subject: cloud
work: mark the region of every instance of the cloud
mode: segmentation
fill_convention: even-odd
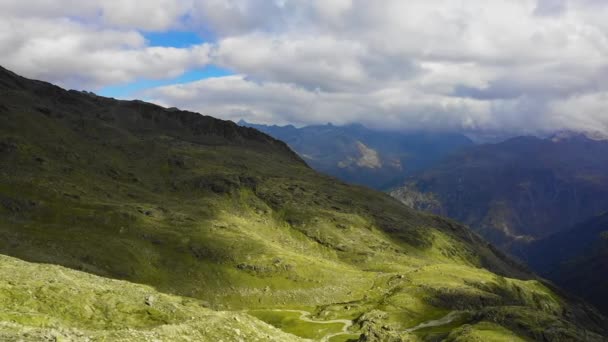
[[[106,27],[126,29],[159,30],[174,28],[181,25],[179,20],[182,16],[187,15],[192,8],[192,1],[188,0],[89,0],[85,1],[77,0],[3,0],[0,4],[0,12],[4,17],[21,18],[77,18],[88,23],[100,24]]]
[[[278,37],[269,38],[263,35],[248,35],[244,36],[226,38],[219,42],[214,54],[214,61],[220,65],[237,70],[253,78],[265,81],[291,83],[310,89],[338,90],[364,86],[371,81],[372,76],[365,67],[363,59],[370,54],[356,41],[337,40],[332,36]]]
[[[465,130],[476,129],[475,125],[486,119],[487,104],[476,100],[426,94],[404,84],[378,91],[361,94],[346,92],[325,91],[308,89],[289,84],[276,82],[256,82],[241,75],[202,80],[188,84],[166,86],[147,91],[144,95],[158,103],[170,106],[178,103],[183,107],[207,114],[222,113],[223,117],[234,121],[244,118],[253,122],[286,124],[291,123],[303,125],[330,121],[337,124],[360,122],[368,126],[384,129],[424,129],[433,126],[437,129],[456,130]]]
[[[29,2],[7,0],[0,3],[0,64],[30,77],[42,79],[70,87],[96,89],[107,85],[125,83],[143,78],[156,79],[176,77],[190,69],[206,65],[209,61],[210,45],[204,44],[180,49],[168,47],[149,47],[139,29],[164,29],[178,25],[177,18],[182,14],[180,2],[166,0],[144,1],[60,1],[36,0]]]
[[[468,131],[501,131],[516,134],[541,132],[558,129],[592,129],[608,132],[605,92],[608,73],[608,5],[602,0],[488,0],[483,2],[443,0],[204,0],[104,1],[34,0],[36,4],[7,0],[0,5],[0,63],[26,74],[66,84],[104,85],[141,78],[170,78],[192,68],[212,64],[233,71],[236,75],[147,90],[142,96],[172,106],[185,107],[219,117],[273,123],[340,123],[361,122],[374,127],[437,129]],[[148,47],[141,32],[148,30],[166,31],[176,29],[191,30],[211,39],[209,43],[182,49]]]
[[[533,14],[540,16],[553,16],[560,15],[567,10],[567,0],[538,0],[536,7]]]

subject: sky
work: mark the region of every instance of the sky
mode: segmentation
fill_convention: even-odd
[[[608,133],[608,1],[602,0],[158,0],[0,0],[0,65],[25,76],[52,82],[67,88],[92,91],[100,95],[126,99],[139,98],[170,107],[177,107],[235,121],[242,119],[256,123],[308,125],[331,122],[335,124],[361,123],[373,128],[397,130],[415,129],[508,134],[537,134],[566,130]]]

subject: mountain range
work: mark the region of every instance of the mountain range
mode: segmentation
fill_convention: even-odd
[[[136,101],[118,101],[79,91],[67,91],[45,82],[28,80],[0,67],[0,254],[0,336],[3,340],[184,341],[298,341],[310,338],[325,341],[449,341],[606,340],[608,321],[591,306],[568,295],[520,266],[466,227],[454,221],[410,209],[384,193],[347,184],[314,171],[284,143],[254,129],[194,113]]]
[[[608,258],[605,232],[608,228],[605,212],[608,207],[608,141],[580,134],[561,133],[548,138],[521,137],[494,144],[478,145],[455,153],[436,165],[407,179],[404,185],[393,190],[391,194],[410,207],[450,217],[463,222],[490,241],[529,265],[532,270],[574,293],[585,298],[608,313]]]
[[[474,144],[464,136],[456,134],[378,132],[359,125],[340,126],[328,125],[301,127],[256,125],[240,121],[240,125],[254,127],[288,143],[301,157],[315,169],[345,181],[383,189],[401,183],[389,190],[393,196],[412,208],[446,216],[465,223],[491,242],[528,264],[533,270],[606,310],[605,298],[608,294],[602,272],[592,271],[589,267],[608,264],[606,255],[598,252],[603,240],[596,234],[589,238],[565,258],[550,251],[563,250],[569,239],[560,240],[562,234],[583,234],[583,223],[608,209],[608,179],[605,172],[608,168],[608,142],[601,136],[570,132],[559,132],[546,137],[525,137],[507,138],[496,143]],[[581,267],[576,260],[588,260],[588,267]],[[409,170],[402,169],[401,165],[409,165]],[[572,267],[585,271],[573,272]],[[590,256],[588,249],[595,252]]]
[[[405,177],[431,166],[452,152],[474,144],[466,135],[455,133],[435,132],[390,132],[373,130],[358,124],[343,126],[336,126],[331,124],[307,126],[298,128],[292,125],[284,126],[273,126],[253,124],[240,120],[239,125],[255,128],[285,142],[307,162],[314,169],[350,183],[368,186],[380,190],[385,190],[400,184]]]
[[[528,137],[519,137],[495,144],[477,145],[455,153],[433,166],[407,179],[402,186],[393,190],[391,194],[411,207],[450,217],[466,224],[490,241],[508,250],[514,245],[540,239],[568,229],[577,224],[605,212],[608,208],[608,140],[596,140],[580,135],[561,135],[548,138]]]

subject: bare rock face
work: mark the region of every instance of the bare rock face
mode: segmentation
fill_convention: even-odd
[[[445,215],[444,210],[440,201],[433,193],[424,193],[416,190],[415,185],[411,185],[407,186],[404,186],[391,191],[390,195],[400,201],[407,206],[414,209],[429,212],[438,215]]]

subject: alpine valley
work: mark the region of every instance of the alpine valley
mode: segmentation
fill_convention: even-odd
[[[165,108],[139,101],[120,101],[77,91],[67,91],[47,83],[26,79],[0,68],[0,254],[0,340],[13,341],[329,341],[607,341],[608,321],[591,306],[569,295],[515,263],[465,226],[450,220],[411,209],[386,194],[365,188],[346,184],[314,171],[284,143],[256,130],[195,113]],[[580,173],[590,180],[594,174]]]
[[[587,135],[565,132],[548,138],[526,137],[513,138],[501,143],[475,146],[455,153],[433,166],[407,179],[404,185],[393,190],[391,194],[410,207],[447,216],[465,223],[488,240],[527,263],[532,270],[553,280],[559,285],[588,300],[607,313],[608,307],[608,288],[605,277],[608,263],[605,233],[608,229],[605,213],[608,208],[608,141]]]
[[[527,137],[513,138],[501,143],[478,145],[453,154],[431,167],[407,179],[404,186],[394,190],[392,194],[412,207],[426,210],[453,218],[469,225],[490,241],[509,250],[511,245],[546,237],[564,230],[602,213],[608,209],[608,140],[596,140],[581,134],[562,134],[547,138]]]

